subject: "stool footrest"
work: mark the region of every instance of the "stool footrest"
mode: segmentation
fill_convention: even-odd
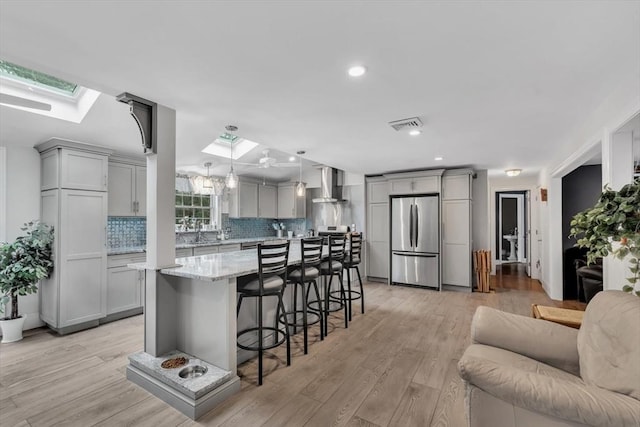
[[[280,315],[279,320],[284,323],[283,316],[287,316],[287,322],[289,327],[295,326],[296,327],[303,327],[305,323],[295,323],[288,320],[288,316],[293,315],[295,320],[297,320],[297,314],[304,314],[304,311],[300,310],[292,311]],[[308,310],[306,315],[312,315],[317,317],[312,320],[307,320],[307,326],[313,325],[319,323],[321,319],[320,314],[314,310]],[[303,322],[303,320],[300,321]]]
[[[282,334],[282,338],[269,345],[265,345],[263,340],[262,350],[266,350],[274,348],[283,344],[286,340],[287,332],[283,329],[272,327],[263,327],[261,331],[271,331],[280,334]],[[259,351],[260,349],[257,343],[255,346],[241,344],[237,341],[237,346],[242,349],[250,351]],[[258,327],[254,327],[237,332],[237,338],[238,338],[247,333],[254,332],[259,332],[260,329]]]

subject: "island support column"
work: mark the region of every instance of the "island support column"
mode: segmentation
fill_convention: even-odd
[[[147,155],[147,264],[144,311],[145,321],[145,352],[157,357],[176,348],[176,334],[169,332],[176,328],[172,304],[169,297],[173,293],[164,276],[159,273],[159,269],[175,265],[175,159],[176,111],[158,104],[155,124],[157,148],[156,153]],[[167,291],[160,292],[161,288]]]

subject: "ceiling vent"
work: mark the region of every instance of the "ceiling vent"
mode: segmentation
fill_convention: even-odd
[[[417,117],[410,118],[404,119],[389,122],[389,125],[397,131],[422,128],[423,124],[421,120]]]

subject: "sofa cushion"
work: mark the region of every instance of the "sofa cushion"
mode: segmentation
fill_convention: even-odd
[[[458,364],[459,376],[468,383],[498,398],[521,408],[546,414],[573,422],[596,426],[634,427],[640,425],[640,410],[636,399],[586,384],[578,378],[558,369],[532,361],[527,361],[517,354],[507,355],[508,351],[499,349],[489,350],[488,346],[472,344],[465,352]]]
[[[640,401],[640,298],[636,296],[620,291],[605,291],[596,295],[587,306],[582,325],[578,334],[578,347],[580,370],[580,374],[585,383],[630,396]]]
[[[505,366],[507,366],[528,372],[535,373],[549,377],[584,385],[583,380],[579,377],[561,369],[546,364],[520,354],[499,348],[487,345],[473,344],[467,348],[463,356],[467,357],[487,360]]]

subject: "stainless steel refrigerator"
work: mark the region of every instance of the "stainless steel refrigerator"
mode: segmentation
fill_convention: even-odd
[[[440,249],[439,226],[439,198],[437,194],[427,196],[396,196],[391,198],[391,284],[406,284],[440,289],[440,262],[439,255]]]

